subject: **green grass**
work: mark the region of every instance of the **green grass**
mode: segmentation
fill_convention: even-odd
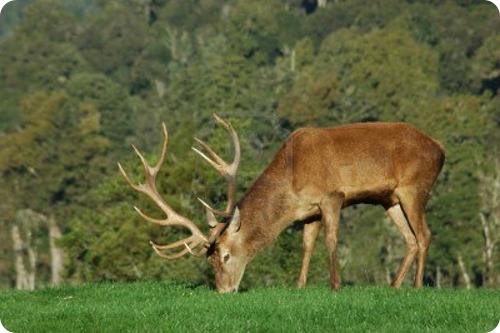
[[[6,328],[14,333],[31,332],[210,332],[217,330],[224,332],[329,332],[340,331],[363,332],[426,332],[490,332],[496,325],[500,317],[500,291],[496,290],[411,289],[407,288],[396,290],[386,287],[345,287],[339,292],[332,292],[325,287],[312,286],[301,290],[288,287],[256,288],[236,294],[218,294],[206,287],[159,282],[125,284],[92,284],[42,289],[31,292],[19,291],[0,292],[0,319]]]

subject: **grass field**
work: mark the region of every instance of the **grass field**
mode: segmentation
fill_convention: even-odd
[[[339,331],[362,332],[447,332],[490,332],[500,320],[500,290],[475,290],[429,289],[415,290],[407,288],[396,290],[386,287],[346,287],[335,293],[325,287],[311,286],[301,290],[288,287],[256,288],[236,294],[218,294],[205,286],[159,282],[125,284],[93,284],[42,289],[31,292],[17,291],[5,291],[0,293],[0,320],[8,330],[16,333],[31,332],[208,332],[223,330],[220,332],[330,332]]]

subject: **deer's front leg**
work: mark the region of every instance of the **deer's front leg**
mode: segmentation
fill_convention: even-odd
[[[320,207],[322,215],[322,221],[325,227],[325,236],[326,246],[329,254],[330,262],[330,284],[332,289],[336,290],[340,289],[340,277],[337,269],[336,254],[338,239],[338,232],[341,208],[343,200],[343,196],[336,194],[334,194],[323,199],[320,204]]]
[[[303,239],[302,248],[303,246],[303,256],[301,269],[298,281],[297,282],[297,287],[300,288],[306,284],[309,265],[312,253],[314,249],[316,240],[321,226],[321,221],[313,221],[315,222],[306,223],[304,224]]]

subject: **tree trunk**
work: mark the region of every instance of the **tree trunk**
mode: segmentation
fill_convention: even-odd
[[[35,288],[35,278],[36,272],[37,254],[34,249],[34,247],[30,246],[29,245],[27,249],[28,255],[29,264],[30,266],[30,270],[28,274],[28,279],[29,287],[28,285],[29,290],[34,290]],[[31,234],[29,237],[29,244],[31,245]]]
[[[325,7],[326,7],[327,1],[328,0],[318,0],[317,3],[318,7],[322,8]]]
[[[51,263],[52,283],[56,285],[61,284],[61,273],[63,269],[64,259],[64,253],[62,249],[56,244],[57,240],[61,237],[61,232],[57,224],[54,216],[50,216],[48,223],[50,242]]]
[[[28,289],[28,280],[26,268],[25,269],[23,258],[23,244],[17,224],[13,224],[11,230],[11,235],[13,243],[14,255],[15,266],[16,276],[16,289]]]
[[[485,265],[484,283],[486,286],[490,286],[492,281],[493,276],[493,251],[494,247],[491,238],[490,229],[485,217],[483,213],[480,213],[479,215],[481,223],[483,230],[484,242],[485,240],[484,249],[484,255],[483,253]]]
[[[16,277],[16,289],[34,290],[35,286],[36,258],[36,253],[31,246],[31,231],[26,231],[26,240],[22,239],[20,230],[18,225],[14,223],[11,229],[11,234],[14,250]],[[29,270],[26,269],[24,258],[25,251],[28,255]]]
[[[387,284],[391,284],[393,278],[390,273],[391,271],[390,269],[392,261],[392,245],[390,241],[391,240],[388,240],[386,246],[386,250],[387,252],[384,259],[385,265],[385,277]]]
[[[479,195],[481,199],[481,209],[478,215],[480,220],[484,239],[483,258],[485,266],[484,273],[484,285],[491,287],[498,286],[500,277],[494,263],[498,262],[498,256],[496,248],[500,242],[500,159],[497,158],[490,162],[493,167],[490,172],[486,173],[481,171],[478,174],[480,181]],[[479,165],[483,170],[485,166]]]
[[[435,284],[436,288],[441,288],[441,269],[439,265],[438,265],[436,269],[436,279]]]
[[[471,289],[471,281],[466,269],[466,268],[461,255],[459,254],[457,257],[457,261],[462,277],[463,280],[467,289]]]

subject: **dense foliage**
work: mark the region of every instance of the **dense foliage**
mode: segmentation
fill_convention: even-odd
[[[56,221],[64,236],[60,242],[66,257],[64,277],[67,281],[166,279],[210,281],[212,272],[204,261],[193,257],[168,263],[155,256],[147,241],[164,242],[178,238],[181,231],[149,225],[134,214],[134,204],[154,213],[155,209],[146,199],[129,191],[115,168],[118,160],[139,179],[140,169],[129,143],[135,143],[154,161],[162,138],[160,121],[165,120],[171,134],[168,158],[158,184],[167,200],[177,210],[204,225],[204,213],[195,197],[202,197],[224,207],[225,183],[189,150],[195,136],[208,141],[219,151],[230,151],[226,133],[215,128],[211,116],[214,112],[230,121],[241,137],[243,154],[238,186],[241,195],[270,160],[290,131],[301,126],[327,126],[366,121],[406,121],[438,139],[446,146],[447,161],[429,203],[427,217],[433,236],[426,273],[428,285],[500,286],[500,18],[494,4],[479,0],[418,1],[414,0],[336,0],[318,8],[316,1],[280,0],[84,0],[17,0],[6,5],[0,19],[0,287],[15,286],[14,252],[28,249],[14,249],[10,229],[19,225],[37,255],[36,268],[37,285],[50,282],[49,231],[44,218],[27,223],[22,212],[30,211]],[[404,253],[403,240],[380,207],[359,206],[344,210],[340,235],[339,257],[343,281],[355,284],[385,284],[395,272]],[[293,283],[298,274],[301,254],[301,226],[292,226],[249,265],[244,282],[254,284]],[[327,282],[328,264],[321,237],[311,267],[312,282]]]

